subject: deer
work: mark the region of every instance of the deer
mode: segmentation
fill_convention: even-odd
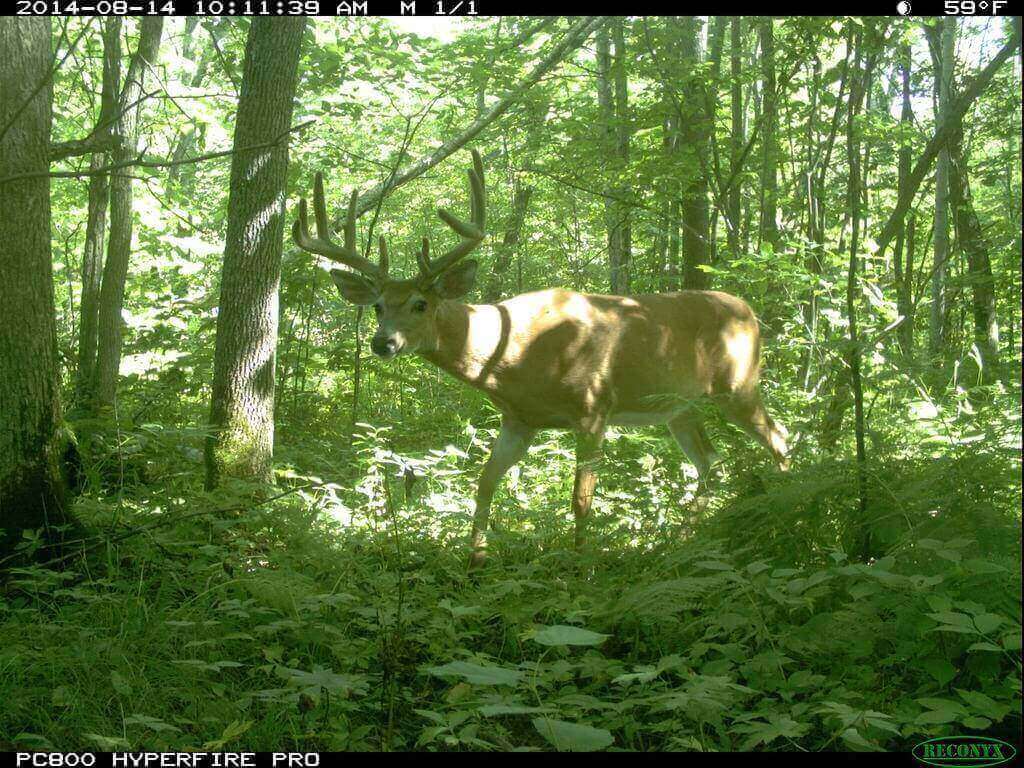
[[[437,216],[460,237],[456,245],[435,259],[428,236],[417,255],[418,275],[403,280],[390,277],[388,247],[381,236],[377,264],[360,254],[356,245],[357,191],[351,193],[340,244],[334,241],[327,217],[322,174],[316,173],[313,198],[317,235],[310,234],[306,200],[301,199],[292,237],[301,249],[344,266],[329,271],[342,297],[352,304],[373,307],[378,322],[369,347],[383,361],[414,354],[485,394],[501,414],[501,426],[478,480],[469,546],[469,568],[474,570],[486,561],[488,521],[493,497],[501,480],[525,455],[539,429],[564,429],[576,432],[576,465],[571,504],[577,549],[583,548],[606,427],[665,425],[702,480],[720,459],[708,438],[696,402],[711,400],[724,417],[762,444],[782,471],[788,468],[787,429],[769,415],[762,401],[759,384],[761,343],[758,319],[746,301],[721,291],[695,290],[627,296],[593,294],[555,288],[525,293],[494,304],[469,304],[459,301],[474,287],[479,262],[466,258],[486,237],[484,166],[475,149],[469,171],[470,220],[461,219],[441,208]]]

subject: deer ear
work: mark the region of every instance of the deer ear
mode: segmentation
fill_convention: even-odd
[[[368,279],[354,272],[335,269],[330,272],[332,278],[343,298],[354,304],[364,306],[373,304],[379,296],[378,288]]]
[[[433,286],[437,294],[445,299],[455,299],[463,296],[471,290],[475,283],[478,264],[477,260],[467,260],[451,268],[438,277]]]

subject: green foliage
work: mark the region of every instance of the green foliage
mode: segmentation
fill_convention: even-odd
[[[905,750],[924,738],[971,731],[1009,739],[1020,727],[1020,607],[1019,490],[999,498],[984,495],[987,483],[1020,470],[1017,456],[975,453],[938,462],[889,456],[876,480],[891,491],[876,515],[897,514],[903,527],[880,559],[857,563],[844,552],[841,520],[854,483],[852,473],[810,463],[788,476],[769,475],[755,492],[735,468],[712,516],[695,506],[676,507],[657,528],[625,524],[636,501],[612,490],[597,501],[594,553],[578,556],[566,550],[570,525],[560,513],[572,462],[557,443],[544,443],[529,457],[513,493],[499,501],[491,564],[471,578],[465,574],[463,545],[473,478],[482,458],[475,434],[468,448],[401,456],[388,447],[392,431],[363,428],[349,450],[334,453],[327,463],[341,472],[329,482],[285,471],[278,478],[295,492],[260,505],[265,489],[239,484],[211,495],[200,492],[201,466],[165,479],[159,492],[146,482],[88,494],[79,507],[105,544],[63,569],[33,565],[12,571],[0,609],[0,687],[7,693],[0,726],[10,746],[139,749],[486,749]],[[140,440],[141,466],[174,449],[182,456],[202,435],[162,434],[149,427],[122,434],[122,441]],[[616,464],[629,466],[665,443],[621,438],[612,442]],[[168,522],[116,543],[116,534],[156,520]],[[404,472],[411,466],[420,478],[410,486]],[[540,475],[559,482],[528,484]]]
[[[748,438],[712,415],[707,430],[723,456],[723,483],[704,494],[662,430],[608,431],[587,553],[571,550],[572,437],[545,433],[494,500],[489,566],[467,577],[464,552],[476,479],[499,421],[489,402],[415,358],[384,365],[367,358],[372,319],[343,302],[321,269],[287,240],[282,261],[275,411],[275,486],[228,482],[215,492],[201,490],[230,161],[134,170],[136,235],[126,294],[123,360],[116,410],[98,415],[67,409],[82,457],[76,513],[88,528],[62,551],[26,530],[19,560],[0,585],[0,747],[25,749],[680,750],[906,750],[923,739],[967,732],[1014,740],[1021,729],[1020,90],[1017,72],[1005,66],[965,120],[972,192],[991,255],[1004,348],[1000,382],[982,385],[972,344],[968,277],[959,257],[950,263],[948,335],[941,359],[925,359],[932,181],[917,200],[917,345],[899,348],[892,256],[872,254],[870,239],[896,202],[899,139],[919,154],[933,128],[930,61],[917,20],[892,21],[892,45],[879,52],[871,104],[858,123],[866,156],[865,249],[857,292],[866,411],[868,508],[859,511],[847,368],[845,147],[841,128],[821,180],[822,243],[806,234],[806,177],[830,140],[833,114],[845,114],[846,33],[865,19],[776,19],[780,243],[757,245],[760,139],[735,171],[744,213],[735,253],[720,213],[711,234],[711,284],[749,300],[763,324],[766,399],[793,435],[793,471],[780,476]],[[602,151],[591,49],[579,50],[473,139],[487,162],[489,236],[480,250],[482,273],[497,263],[518,186],[533,190],[523,229],[507,271],[494,274],[502,296],[557,285],[596,292],[607,286],[605,201],[597,190],[621,186],[632,197],[634,290],[673,288],[684,255],[669,248],[678,181],[730,169],[728,34],[717,74],[709,56],[695,71],[716,109],[710,158],[687,147],[665,152],[680,70],[670,24],[652,17],[625,20],[632,140],[629,164],[611,167]],[[316,121],[291,137],[287,211],[323,170],[333,211],[354,186],[364,190],[388,177],[407,138],[407,160],[428,154],[519,81],[569,22],[501,16],[461,21],[451,39],[404,31],[385,18],[323,18],[309,23],[294,121]],[[173,97],[142,102],[146,152],[170,156],[192,135],[192,155],[230,149],[246,20],[201,20],[188,56],[178,21],[169,21],[156,79]],[[55,300],[68,403],[76,356],[86,186],[79,178],[52,183]],[[422,235],[438,232],[434,209],[465,199],[463,164],[447,161],[384,199],[375,231],[390,238],[393,273],[411,270]],[[91,32],[71,65],[55,74],[54,141],[86,136],[98,111],[100,38]],[[746,140],[755,128],[761,78],[754,27],[745,19],[740,54]],[[913,43],[914,124],[901,127],[895,118],[897,41]],[[999,28],[963,21],[960,83],[988,54]],[[801,309],[812,288],[819,313],[812,329]]]

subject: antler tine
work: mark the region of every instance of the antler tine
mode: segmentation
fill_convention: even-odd
[[[424,274],[428,274],[430,266],[429,252],[430,248],[430,242],[428,237],[423,237],[421,250],[417,255],[417,260],[420,271]]]
[[[379,271],[381,279],[386,278],[388,273],[389,263],[388,251],[386,242],[384,236],[380,235],[378,240],[379,250]]]
[[[470,200],[471,219],[468,223],[443,209],[438,210],[438,216],[462,238],[461,242],[434,261],[429,258],[429,245],[425,237],[423,251],[418,259],[421,272],[428,277],[435,277],[449,268],[476,248],[485,236],[485,218],[486,198],[483,165],[478,150],[472,150],[473,166],[468,172],[470,191]]]
[[[305,198],[300,200],[299,215],[293,226],[293,239],[300,248],[346,265],[374,279],[379,279],[381,275],[377,265],[360,255],[355,248],[355,201],[357,196],[354,191],[350,204],[344,232],[344,245],[339,245],[332,241],[325,205],[322,174],[317,173],[315,178],[313,203],[317,229],[317,237],[311,236],[308,225],[308,208]]]

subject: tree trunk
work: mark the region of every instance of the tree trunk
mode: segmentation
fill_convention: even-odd
[[[612,61],[610,33],[605,25],[598,30],[596,37],[597,82],[599,118],[599,128],[604,156],[611,159],[616,157],[615,103],[612,82]],[[617,293],[619,272],[618,267],[621,262],[621,245],[617,202],[615,198],[616,185],[613,179],[606,184],[604,202],[604,211],[611,293]],[[618,169],[616,163],[607,163],[611,173],[617,175]]]
[[[963,116],[990,83],[998,70],[1020,45],[1021,39],[1020,17],[1014,17],[1011,21],[1012,25],[1010,38],[985,66],[983,70],[966,84],[951,106],[947,119],[939,122],[933,135],[926,145],[915,163],[904,192],[899,195],[893,211],[882,228],[878,237],[875,258],[881,258],[911,206],[914,197],[937,155],[960,127]]]
[[[94,373],[97,346],[98,306],[103,270],[103,254],[109,193],[109,176],[103,172],[90,176],[89,187],[87,225],[82,267],[82,295],[80,309],[78,360],[76,375],[76,401],[87,404],[91,396],[89,390]],[[121,17],[112,16],[105,19],[103,36],[104,56],[101,101],[101,108],[97,124],[105,125],[115,116],[120,77],[120,50]],[[91,171],[103,166],[109,161],[105,153],[94,153],[91,159]]]
[[[929,352],[933,358],[941,355],[945,335],[947,267],[950,249],[949,228],[949,151],[948,144],[940,150],[937,161],[935,181],[935,207],[934,262],[931,285],[931,302],[929,333]],[[951,101],[951,84],[956,28],[956,20],[952,17],[944,17],[942,21],[941,46],[935,72],[935,86],[937,101],[937,120],[941,123],[949,120]]]
[[[894,265],[898,315],[904,319],[896,332],[902,354],[909,359],[913,357],[913,334],[914,308],[911,298],[913,272],[912,223],[908,226],[901,223],[897,231],[894,247]],[[900,147],[898,155],[898,196],[904,194],[908,183],[911,167],[913,116],[911,101],[911,46],[905,43],[900,49],[900,64],[902,87],[902,103],[900,123]],[[904,260],[904,248],[906,244],[906,256]]]
[[[819,311],[818,298],[820,287],[820,278],[824,270],[824,202],[816,168],[821,148],[818,143],[818,102],[821,85],[821,60],[816,55],[812,68],[812,80],[809,96],[810,100],[806,131],[807,157],[805,164],[806,239],[804,265],[812,279],[802,311],[808,344],[801,361],[801,379],[803,388],[808,391],[816,355]]]
[[[849,345],[847,358],[851,374],[851,386],[855,411],[855,436],[859,510],[859,524],[863,527],[860,554],[865,557],[870,554],[871,544],[866,518],[868,499],[863,392],[860,343],[856,303],[857,287],[856,280],[859,258],[861,209],[862,205],[861,182],[860,130],[857,121],[865,91],[871,75],[871,65],[862,73],[860,48],[863,33],[858,33],[855,44],[855,60],[847,112],[847,156],[849,172],[847,196],[847,205],[850,212],[850,238],[846,293],[846,300],[849,330]]]
[[[91,392],[94,408],[112,407],[115,400],[122,345],[122,313],[132,237],[132,169],[127,167],[112,171],[110,186],[110,216],[107,255],[99,298],[98,321],[98,345]],[[137,103],[143,95],[146,72],[156,62],[162,31],[163,17],[144,17],[140,23],[138,48],[131,61],[119,102],[120,116],[116,130],[120,144],[112,154],[112,162],[124,162],[136,157],[138,142],[138,121],[142,106]]]
[[[184,58],[195,63],[195,71],[188,85],[194,89],[199,87],[204,81],[212,56],[213,49],[212,45],[205,47],[198,56],[193,45],[193,40],[199,36],[194,33],[199,23],[199,17],[186,17],[185,38],[182,53]],[[179,200],[189,200],[194,189],[196,167],[193,163],[169,167],[166,187],[175,190]],[[205,123],[194,121],[189,123],[178,139],[172,157],[172,161],[179,161],[191,156],[201,144],[205,131]],[[186,234],[184,223],[179,223],[178,235]]]
[[[999,363],[999,329],[996,311],[995,286],[987,244],[973,204],[968,175],[966,158],[963,153],[961,141],[957,140],[951,144],[950,183],[950,199],[960,246],[967,260],[969,282],[972,293],[972,313],[974,324],[974,339],[981,357],[983,382],[989,383],[998,379]]]
[[[0,302],[4,315],[0,330],[0,552],[7,552],[22,539],[22,531],[63,524],[66,520],[65,483],[59,470],[62,450],[56,329],[51,259],[49,155],[52,108],[51,61],[51,20],[45,17],[0,17],[0,126],[8,127],[0,142],[0,178],[25,173],[40,175],[0,185]],[[47,83],[34,94],[38,83]]]
[[[496,254],[489,282],[484,292],[484,301],[490,303],[499,301],[503,292],[503,278],[514,258],[517,254],[533,188],[528,186],[522,186],[517,178],[514,184],[515,188],[512,214],[506,226],[502,243]]]
[[[759,30],[761,54],[762,84],[762,110],[763,114],[762,141],[763,152],[762,159],[761,180],[763,200],[760,222],[760,241],[770,243],[775,250],[778,246],[777,213],[777,180],[778,148],[777,143],[778,123],[774,48],[773,17],[765,17],[760,24]]]
[[[681,194],[683,252],[684,256],[683,289],[703,289],[709,286],[709,274],[700,267],[710,264],[708,242],[709,219],[707,174],[703,169],[708,168],[709,140],[711,132],[711,117],[708,113],[709,101],[704,77],[700,69],[700,19],[690,15],[682,20],[680,53],[682,77],[682,104],[681,147],[687,159]]]
[[[278,317],[278,296],[284,224],[288,153],[287,137],[274,146],[232,155],[227,230],[217,323],[210,423],[212,433],[206,444],[207,487],[214,487],[224,475],[261,480],[270,480],[274,424],[275,354]],[[246,44],[245,65],[233,141],[235,149],[264,144],[284,135],[291,123],[304,18],[254,18]]]
[[[739,169],[744,143],[744,111],[742,87],[742,17],[735,16],[730,19],[731,129],[730,140],[730,175],[734,181],[728,192],[728,205],[730,224],[728,228],[729,246],[734,259],[742,252],[740,240],[741,218],[741,181],[739,177]]]
[[[631,250],[631,209],[628,201],[632,191],[626,179],[628,175],[631,131],[628,109],[628,92],[624,22],[623,18],[616,18],[611,22],[613,52],[611,73],[613,82],[614,98],[613,118],[615,151],[617,158],[617,182],[614,189],[615,229],[616,248],[611,253],[611,293],[625,294],[630,292]]]

